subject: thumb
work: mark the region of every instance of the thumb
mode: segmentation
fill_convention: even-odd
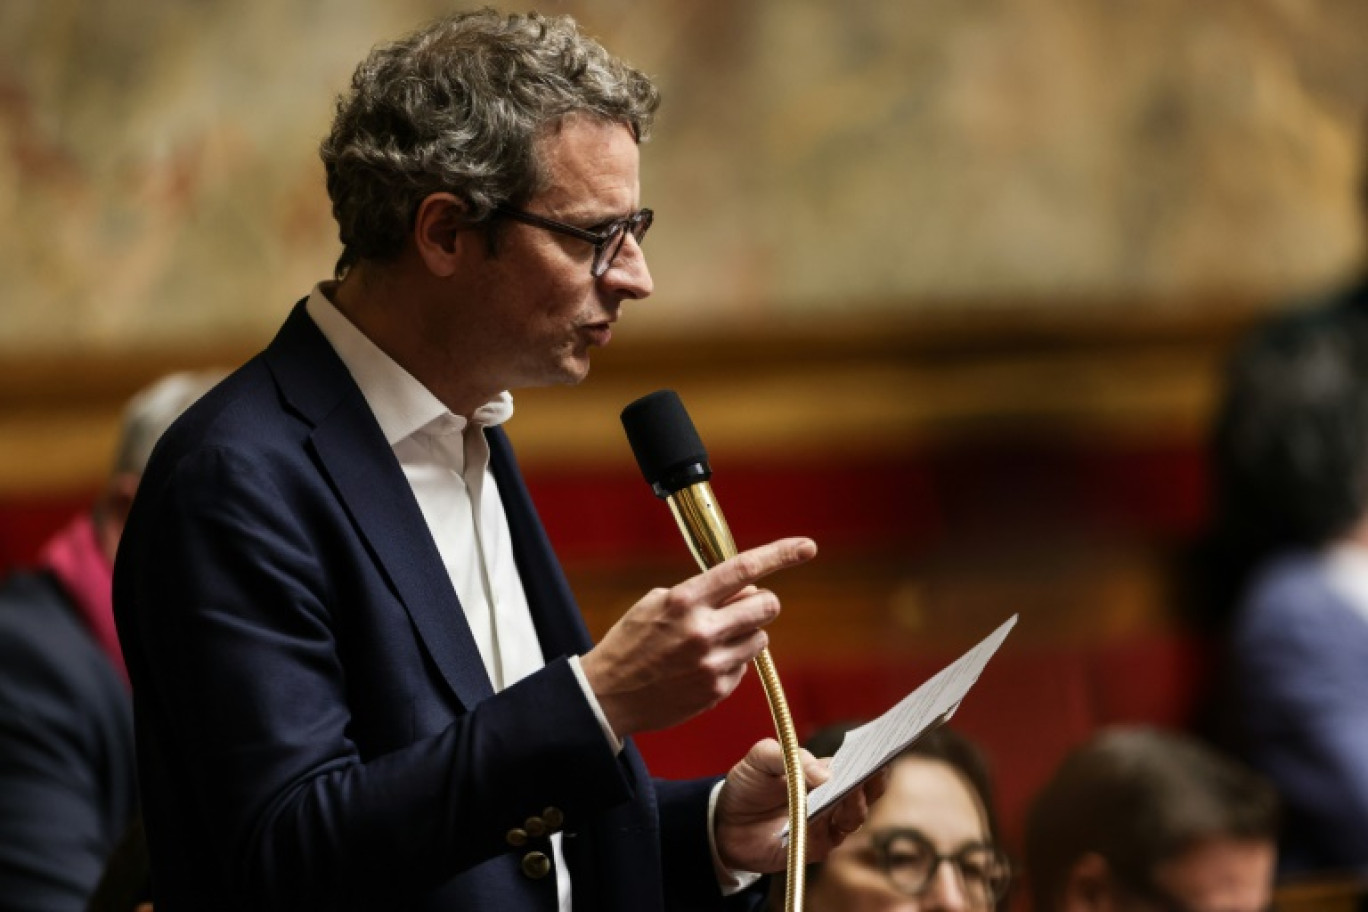
[[[778,741],[773,738],[765,738],[753,745],[737,766],[738,768],[744,766],[757,774],[773,777],[782,777],[785,772],[781,747]]]
[[[813,789],[829,780],[831,776],[830,758],[817,758],[805,749],[800,749],[800,756],[801,764],[806,784],[809,790]]]

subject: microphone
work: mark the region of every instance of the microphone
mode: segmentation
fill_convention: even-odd
[[[639,468],[656,495],[667,502],[694,557],[704,571],[735,555],[738,551],[709,484],[712,472],[706,451],[689,416],[676,392],[662,389],[630,403],[620,416]],[[785,912],[803,912],[807,837],[807,797],[795,726],[769,648],[763,648],[754,660],[770,709],[784,760],[789,817]]]
[[[679,397],[673,390],[660,390],[638,399],[623,410],[621,420],[640,470],[657,497],[666,500],[691,551],[702,569],[708,569],[737,554],[733,538],[708,482],[712,475],[707,453],[690,418]]]

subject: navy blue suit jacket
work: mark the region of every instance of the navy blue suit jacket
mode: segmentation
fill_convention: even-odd
[[[577,910],[705,909],[751,904],[754,895],[723,903],[712,871],[706,832],[707,782],[652,783],[634,746],[614,756],[566,660],[592,645],[500,429],[490,430],[491,464],[504,502],[517,558],[547,667],[504,691],[493,693],[453,588],[402,471],[357,386],[300,304],[269,347],[189,410],[162,439],[143,478],[116,564],[115,611],[134,689],[140,771],[158,911],[272,909],[554,910],[555,872],[535,880],[521,871],[527,851],[550,851],[545,837],[512,847],[506,834],[549,806],[561,809]]]

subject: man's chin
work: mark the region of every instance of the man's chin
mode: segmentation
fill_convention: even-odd
[[[590,372],[590,361],[587,351],[582,355],[566,359],[560,366],[558,378],[554,381],[556,385],[567,386],[577,385],[587,378]]]

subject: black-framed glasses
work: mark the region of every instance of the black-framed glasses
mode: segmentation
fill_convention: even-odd
[[[968,902],[976,908],[988,908],[1006,895],[1012,876],[1010,861],[999,847],[986,843],[970,844],[951,854],[939,854],[932,842],[917,829],[898,828],[877,832],[872,835],[872,843],[878,865],[895,888],[908,896],[920,896],[928,890],[942,862],[949,862],[957,871]]]
[[[617,258],[629,232],[638,244],[642,242],[653,221],[654,211],[646,207],[625,217],[612,221],[598,231],[591,231],[506,205],[497,205],[494,211],[511,219],[579,239],[593,245],[594,257],[591,266],[591,275],[595,278],[601,277]]]

